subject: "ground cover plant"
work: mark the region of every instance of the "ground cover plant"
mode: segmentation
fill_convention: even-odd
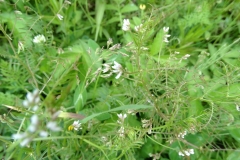
[[[64,0],[35,1],[31,0],[0,0],[0,135],[0,158],[18,160],[27,159],[60,159],[113,160],[117,159],[142,160],[146,159],[173,160],[189,159],[194,160],[226,159],[231,160],[238,159],[240,135],[239,125],[240,103],[240,70],[239,59],[240,55],[239,38],[240,26],[239,1],[216,1],[188,0],[184,1],[170,0],[143,0],[139,1],[129,0],[74,0],[70,1]]]

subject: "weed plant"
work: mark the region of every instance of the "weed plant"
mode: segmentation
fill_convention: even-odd
[[[70,1],[64,0],[35,1],[29,0],[0,0],[0,134],[0,159],[29,160],[36,159],[63,160],[61,159],[112,160],[118,159],[141,160],[147,159],[174,160],[182,159],[201,160],[220,159],[234,160],[239,158],[240,136],[239,126],[240,96],[239,34],[240,6],[239,1],[209,1],[145,0],[135,1],[127,0],[74,0]]]

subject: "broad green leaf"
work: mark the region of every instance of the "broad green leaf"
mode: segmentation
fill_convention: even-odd
[[[239,142],[240,142],[240,131],[237,127],[236,129],[229,129],[230,134],[233,138]]]
[[[85,83],[81,83],[76,89],[74,95],[74,104],[76,112],[78,112],[82,109],[86,102],[87,98],[87,92],[85,88]]]
[[[109,5],[106,5],[106,10],[118,10],[118,9],[115,5],[111,4],[107,4]]]
[[[135,4],[131,3],[132,4],[128,4],[124,6],[121,10],[121,13],[131,12],[135,11],[139,9]]]
[[[165,45],[163,41],[163,39],[164,33],[162,29],[160,30],[159,31],[153,41],[152,45],[150,47],[150,53],[151,55],[155,55],[159,53],[161,53],[162,50]]]
[[[239,159],[239,152],[240,148],[236,148],[234,152],[233,150],[228,156],[226,160],[235,160]]]
[[[80,55],[79,53],[83,52],[80,50],[77,51],[79,52],[66,52],[60,55],[60,56],[58,57],[62,59],[61,63],[59,63],[56,70],[53,75],[53,79],[56,80],[58,80],[70,71],[71,67],[74,62],[79,59]]]
[[[107,24],[116,23],[114,22],[119,22],[119,18],[117,17],[113,17],[107,21]]]
[[[132,18],[134,23],[137,25],[141,24],[141,19],[138,17],[134,17]]]
[[[222,87],[220,87],[208,93],[207,95],[213,99],[214,100],[225,100],[231,97],[231,98],[235,97],[239,97],[240,95],[239,91],[240,89],[240,85],[239,83],[235,83],[227,86],[226,85],[222,85]]]
[[[96,28],[95,40],[96,42],[99,32],[101,23],[104,15],[106,4],[105,0],[96,0],[96,6],[95,11],[96,9],[96,13],[95,16],[96,14],[95,20],[96,18],[96,23],[97,27]]]
[[[82,120],[81,119],[81,123],[85,123],[94,118],[102,114],[112,112],[126,110],[132,110],[145,109],[149,109],[153,108],[153,106],[143,105],[126,105],[119,107],[106,111],[98,113],[95,113],[87,117]]]

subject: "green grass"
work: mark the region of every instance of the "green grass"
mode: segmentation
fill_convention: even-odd
[[[55,160],[59,159],[113,160],[117,159],[142,160],[146,159],[175,160],[182,159],[201,160],[212,159],[233,160],[238,158],[240,145],[239,118],[240,94],[239,73],[240,69],[239,60],[240,55],[239,40],[239,1],[173,1],[169,0],[165,1],[150,0],[132,1],[117,0],[109,1],[102,0],[48,1],[24,1],[10,0],[0,2],[0,141],[0,158],[21,160],[44,159]],[[124,19],[129,19],[131,28],[127,31],[123,31]],[[38,35],[44,35],[41,43],[34,43],[33,38]],[[81,125],[78,130],[74,130],[76,119]],[[138,7],[142,4],[146,5],[144,11]],[[16,138],[16,134],[26,136],[21,138]],[[193,149],[194,153],[188,154],[189,149]],[[139,31],[134,30],[136,26],[140,26]],[[49,133],[45,137],[43,131]],[[186,155],[180,157],[181,152]]]

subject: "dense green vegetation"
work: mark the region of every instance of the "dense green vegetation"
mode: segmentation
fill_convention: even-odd
[[[240,144],[240,82],[240,47],[239,43],[240,23],[240,1],[219,0],[215,1],[189,0],[182,1],[174,0],[74,0],[70,1],[64,0],[0,0],[0,155],[0,159],[33,160],[45,159],[54,160],[70,159],[95,160],[135,160],[153,159],[166,160],[179,160],[183,159],[194,160],[235,160],[239,158]]]

